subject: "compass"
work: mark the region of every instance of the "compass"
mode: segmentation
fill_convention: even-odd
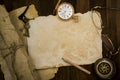
[[[116,68],[114,63],[112,63],[114,62],[107,58],[102,58],[98,60],[95,62],[95,67],[94,68],[96,73],[100,78],[105,79],[110,79],[114,76],[116,72]]]

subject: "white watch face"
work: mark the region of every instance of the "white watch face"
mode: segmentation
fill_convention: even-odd
[[[58,8],[57,13],[60,18],[64,20],[70,19],[74,13],[74,9],[72,5],[68,3],[65,3],[61,4]]]

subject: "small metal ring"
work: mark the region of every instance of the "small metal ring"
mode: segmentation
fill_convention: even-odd
[[[99,14],[96,10],[91,9],[91,18],[94,25],[98,30],[101,30],[103,27],[103,23],[101,18]],[[93,17],[93,13],[96,13],[100,19],[101,27],[99,28],[97,24],[96,26],[96,24]]]

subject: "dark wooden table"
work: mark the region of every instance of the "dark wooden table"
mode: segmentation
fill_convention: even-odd
[[[111,39],[112,40],[114,44],[116,49],[120,46],[120,10],[100,10],[100,12],[102,16],[103,26],[104,24],[103,32],[101,33],[108,34]],[[33,4],[31,3],[35,4],[36,7],[39,13],[39,15],[45,15],[43,16],[47,15],[52,14],[53,11],[56,3],[58,1],[56,0],[19,0],[21,1],[15,0],[0,0],[0,1],[4,1],[0,3],[3,4],[3,2],[6,7],[8,11],[8,12],[15,9],[25,5]],[[54,78],[51,80],[102,80],[100,79],[95,75],[93,67],[94,67],[94,64],[90,64],[92,65],[86,65],[82,67],[84,67],[92,72],[92,75],[88,75],[77,69],[73,67],[63,67],[59,68],[58,72]],[[84,13],[88,11],[93,7],[97,5],[98,5],[109,8],[120,8],[120,0],[62,0],[64,3],[64,1],[68,1],[72,3],[74,5],[76,13],[77,12],[79,12]],[[120,54],[118,54],[113,60],[116,64],[117,68],[117,72],[115,76],[110,80],[120,80]],[[103,51],[103,54],[105,54],[105,51]]]

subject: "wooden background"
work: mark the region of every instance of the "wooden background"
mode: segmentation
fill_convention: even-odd
[[[120,46],[120,5],[120,0],[62,0],[62,2],[67,1],[73,4],[75,8],[75,12],[79,12],[84,13],[88,11],[93,7],[97,5],[99,5],[103,7],[111,8],[115,8],[119,9],[119,10],[109,10],[105,9],[99,10],[102,16],[103,25],[104,25],[103,31],[102,33],[108,34],[111,39],[112,40],[114,44],[116,49]],[[38,9],[39,15],[43,15],[45,16],[51,14],[53,14],[53,11],[58,0],[0,0],[0,4],[4,4],[6,7],[8,12],[12,11],[13,10],[26,5],[35,4],[37,11]],[[92,72],[92,75],[88,75],[77,69],[73,67],[61,67],[56,75],[52,80],[102,80],[95,75],[93,67],[94,67],[94,64],[90,64],[92,65],[86,65],[82,67],[84,67]],[[116,63],[117,68],[117,72],[116,75],[110,80],[120,80],[120,54],[114,56],[112,60]],[[105,54],[105,50],[104,52],[103,50],[103,55]],[[104,48],[102,49],[104,50]]]

